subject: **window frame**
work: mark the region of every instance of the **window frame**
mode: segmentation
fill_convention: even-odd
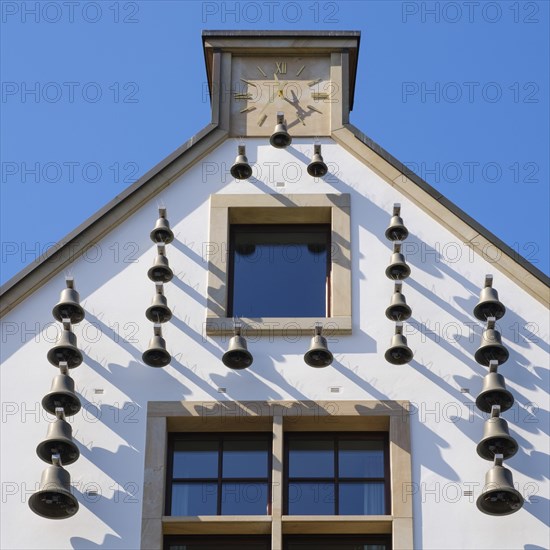
[[[216,439],[218,446],[218,463],[217,478],[187,478],[189,483],[217,483],[216,512],[213,516],[225,516],[230,514],[222,514],[223,485],[224,481],[236,483],[267,483],[267,509],[265,514],[258,514],[258,516],[271,515],[272,486],[271,482],[272,464],[273,455],[269,445],[267,456],[267,475],[265,479],[253,478],[224,478],[222,470],[223,464],[223,442],[234,440],[259,440],[263,438],[267,443],[272,443],[268,432],[215,432],[203,433],[173,432],[168,435],[166,478],[166,489],[165,512],[166,516],[172,516],[172,494],[174,482],[173,471],[173,460],[176,440],[205,440]],[[185,478],[175,478],[180,481]]]
[[[242,318],[243,335],[312,335],[316,324],[322,324],[325,336],[352,333],[350,194],[339,194],[303,194],[291,195],[269,194],[216,194],[210,196],[210,225],[208,242],[203,244],[203,260],[208,267],[207,310],[205,329],[206,336],[233,335],[233,318],[228,315],[229,234],[231,225],[236,224],[331,224],[330,280],[328,302],[329,317],[282,317]]]
[[[384,502],[385,506],[384,515],[391,515],[391,489],[388,433],[378,431],[352,432],[346,431],[330,432],[286,432],[284,439],[284,455],[283,470],[284,474],[283,503],[284,515],[293,516],[289,512],[289,484],[293,482],[304,482],[333,483],[335,490],[335,501],[334,505],[335,513],[330,516],[347,516],[339,513],[339,485],[341,479],[349,483],[368,483],[367,478],[341,478],[338,472],[339,463],[338,458],[338,441],[343,439],[350,440],[382,440],[384,444],[384,477],[379,479],[383,479],[384,485]],[[334,477],[310,478],[290,477],[290,452],[289,439],[299,437],[303,440],[321,440],[334,441]]]
[[[142,508],[141,549],[146,550],[162,550],[164,535],[271,535],[272,550],[281,550],[283,537],[289,535],[391,535],[393,550],[405,550],[413,547],[413,509],[410,434],[410,403],[406,401],[304,401],[188,401],[148,402]],[[283,514],[283,484],[284,433],[297,432],[388,431],[391,489],[391,515],[369,516],[289,516]],[[164,514],[165,502],[168,436],[172,432],[268,432],[273,435],[272,500],[271,516],[168,516]]]

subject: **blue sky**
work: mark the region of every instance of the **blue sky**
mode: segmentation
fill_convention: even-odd
[[[209,107],[201,38],[202,29],[259,29],[360,30],[362,34],[354,107],[350,121],[544,272],[549,273],[548,219],[549,215],[549,3],[545,1],[456,2],[390,1],[343,2],[305,1],[244,2],[184,1],[15,2],[1,1],[1,237],[2,243],[1,282],[8,280],[208,123]]]

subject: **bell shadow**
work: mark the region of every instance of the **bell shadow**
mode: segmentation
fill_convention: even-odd
[[[218,401],[220,397],[220,395],[213,386],[212,386],[205,380],[197,375],[193,371],[190,367],[183,364],[175,358],[173,357],[170,365],[175,369],[181,374],[212,398],[213,400]]]
[[[534,495],[524,502],[523,509],[536,518],[548,528],[550,525],[550,500],[544,497],[536,495]],[[541,548],[537,546],[526,545],[525,548]]]
[[[126,478],[128,474],[128,465],[137,464],[137,475],[142,474],[139,470],[140,463],[137,459],[143,452],[125,445],[119,445],[118,450],[114,452],[105,448],[93,445],[93,441],[91,449],[86,446],[80,445],[81,456],[86,458],[99,469],[113,480],[117,480],[119,485],[123,486],[134,481]]]
[[[187,294],[199,304],[204,307],[206,307],[207,301],[207,297],[196,290],[186,283],[180,278],[176,275],[171,281],[175,286]],[[220,308],[218,306],[217,314],[221,316],[225,316],[225,312]],[[173,313],[176,313],[176,305],[172,309]]]
[[[354,372],[349,366],[344,365],[335,357],[332,366],[339,372],[345,376],[357,386],[364,390],[367,393],[374,399],[381,401],[385,401],[389,399],[389,397],[378,390],[371,383]]]
[[[136,527],[140,527],[135,519],[140,517],[141,509],[141,484],[121,482],[115,480],[109,489],[116,487],[110,499],[103,496],[101,489],[96,483],[91,482],[87,485],[94,490],[99,489],[97,494],[82,493],[78,488],[71,488],[80,505],[86,508],[95,516],[111,528],[117,535],[106,535],[103,542],[98,544],[82,537],[71,537],[70,541],[74,549],[87,550],[94,548],[109,550],[116,548],[128,549],[128,541],[135,539],[138,545],[140,536],[136,536]],[[134,507],[133,513],[129,513],[129,505]],[[123,491],[117,487],[127,488]]]

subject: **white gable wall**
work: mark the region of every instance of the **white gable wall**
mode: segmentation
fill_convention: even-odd
[[[503,414],[521,450],[506,462],[522,495],[548,495],[547,456],[548,404],[548,311],[540,304],[368,168],[331,140],[323,140],[323,155],[332,175],[316,182],[304,171],[313,150],[311,139],[295,139],[289,150],[275,150],[262,139],[247,139],[248,160],[261,168],[250,181],[234,182],[228,172],[235,155],[237,141],[229,140],[176,180],[158,198],[130,217],[70,267],[86,311],[86,319],[74,328],[85,362],[72,372],[84,409],[70,420],[82,457],[68,468],[81,507],[76,517],[55,522],[33,515],[26,502],[46,465],[36,456],[35,447],[45,436],[50,417],[39,404],[57,370],[47,362],[46,353],[53,346],[59,325],[50,314],[64,285],[64,274],[57,275],[2,319],[2,548],[139,548],[147,401],[304,399],[337,400],[393,399],[413,401],[412,434],[413,491],[404,488],[404,498],[414,498],[415,547],[428,549],[527,548],[545,547],[548,535],[543,523],[549,504],[546,496],[526,503],[521,511],[503,519],[481,514],[474,505],[491,463],[480,459],[474,449],[482,434],[483,418],[473,404],[487,370],[473,360],[483,326],[471,315],[486,273],[494,273],[494,285],[508,310],[499,325],[511,358],[500,369],[517,401],[513,409]],[[329,368],[314,371],[302,361],[311,336],[249,339],[249,346],[255,364],[246,371],[232,372],[220,362],[227,340],[203,335],[206,310],[207,265],[202,256],[208,239],[210,193],[351,193],[353,335],[334,337],[328,342],[336,360]],[[153,330],[144,313],[154,295],[154,285],[145,274],[153,262],[156,246],[148,239],[160,205],[165,205],[176,239],[166,250],[175,278],[164,287],[174,318],[162,327],[173,362],[164,369],[152,369],[140,361]],[[392,366],[383,359],[395,325],[384,317],[394,286],[383,274],[391,256],[391,244],[384,236],[394,202],[402,203],[402,216],[411,234],[403,248],[413,272],[402,288],[414,315],[404,327],[415,358],[409,365]],[[343,388],[340,394],[329,393],[331,385]],[[463,490],[474,490],[474,497],[462,496]],[[86,490],[98,490],[99,496],[87,496]],[[227,394],[218,394],[217,387],[227,387]],[[286,180],[284,188],[275,185]]]

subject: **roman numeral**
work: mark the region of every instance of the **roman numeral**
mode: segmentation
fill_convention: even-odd
[[[285,62],[276,62],[276,74],[286,74],[287,72],[287,63]]]
[[[234,99],[239,100],[245,100],[252,99],[252,95],[248,93],[234,93]]]

